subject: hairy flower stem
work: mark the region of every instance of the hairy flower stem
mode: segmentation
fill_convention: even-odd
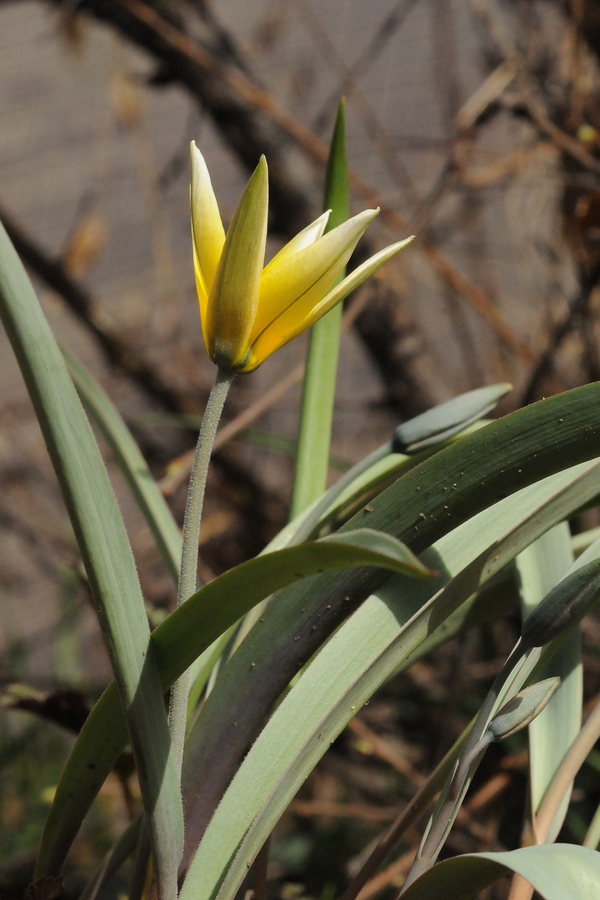
[[[177,606],[181,605],[196,591],[198,551],[201,521],[209,464],[217,429],[225,402],[234,375],[219,368],[207,403],[198,438],[193,466],[191,472],[183,526],[183,538],[180,574],[178,585]],[[178,769],[181,777],[189,688],[189,672],[185,672],[172,687],[169,714],[169,725]]]

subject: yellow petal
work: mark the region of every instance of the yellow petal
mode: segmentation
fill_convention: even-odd
[[[291,309],[279,318],[275,326],[266,330],[254,343],[252,355],[243,370],[248,372],[258,367],[271,354],[309,328],[360,285],[377,270],[413,240],[414,236],[390,246],[376,254],[356,269],[326,295],[322,300],[312,307],[302,319],[293,316]]]
[[[283,247],[273,258],[265,268],[263,274],[267,272],[273,267],[275,267],[296,253],[309,246],[319,239],[323,234],[332,210],[328,210],[316,220],[300,232]]]
[[[199,303],[201,324],[204,343],[206,348],[208,347],[206,324],[208,297],[206,290],[198,256],[196,249],[192,230],[193,253],[194,263],[194,269],[196,289]]]
[[[277,265],[264,270],[261,282],[259,307],[251,336],[252,345],[265,331],[274,329],[279,333],[281,326],[281,317],[285,316],[286,322],[304,319],[313,306],[317,304],[331,287],[342,272],[356,245],[368,225],[377,214],[377,210],[367,210],[324,235],[315,242]]]
[[[230,224],[216,274],[210,292],[207,311],[207,347],[212,360],[223,369],[237,369],[249,353],[249,338],[258,308],[260,282],[265,251],[268,213],[268,173],[266,161],[263,156],[247,185]]]
[[[415,236],[413,235],[401,241],[387,247],[371,257],[357,268],[332,289],[308,315],[306,320],[305,329],[310,327],[357,288],[390,259],[412,242]]]
[[[191,162],[191,185],[190,190],[192,234],[194,253],[194,268],[202,322],[204,331],[208,297],[215,276],[225,240],[225,235],[218,206],[205,160],[193,141],[190,146]]]

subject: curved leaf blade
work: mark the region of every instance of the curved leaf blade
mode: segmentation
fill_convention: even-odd
[[[436,454],[410,471],[373,501],[370,511],[361,512],[345,526],[344,531],[364,524],[366,514],[369,526],[404,539],[418,553],[473,515],[519,489],[559,470],[600,454],[600,385],[588,385],[559,396],[550,398],[488,425]],[[293,585],[284,591],[269,611],[259,635],[252,633],[256,651],[252,685],[261,684],[260,692],[254,694],[247,683],[247,667],[237,680],[237,693],[233,699],[232,714],[245,709],[256,721],[271,708],[295,671],[301,667],[333,629],[382,582],[383,577],[362,569],[353,574],[315,576],[309,588]],[[89,791],[73,801],[84,814],[97,788],[87,784]],[[238,740],[246,747],[249,738],[240,727]],[[242,645],[224,671],[224,675],[240,656]],[[311,630],[316,616],[319,620],[319,630]],[[291,646],[295,634],[301,638]]]
[[[110,448],[138,506],[148,525],[174,581],[178,582],[182,540],[179,529],[167,504],[151,473],[135,440],[119,412],[103,389],[87,369],[69,352],[63,348],[62,352],[72,379],[86,411],[96,424]]]
[[[346,534],[303,544],[260,556],[231,570],[205,586],[168,617],[152,634],[151,643],[161,673],[162,688],[165,692],[171,685],[207,647],[258,602],[286,585],[316,573],[350,567],[373,565],[424,578],[431,574],[401,543],[387,535],[360,529]],[[39,874],[59,873],[69,848],[90,805],[126,743],[127,735],[114,682],[104,693],[90,714],[78,738],[60,779],[44,832],[38,859]]]
[[[555,675],[561,677],[561,684],[545,709],[529,726],[530,821],[534,822],[537,809],[565,754],[580,730],[583,698],[583,673],[581,657],[581,635],[578,629],[569,634],[562,646],[546,666],[536,672],[536,679],[542,680]],[[533,544],[517,557],[516,564],[519,575],[523,616],[527,616],[566,573],[573,561],[569,526],[562,522]],[[564,821],[570,798],[569,791],[555,817],[549,841],[554,841]]]
[[[370,525],[399,536],[418,553],[474,515],[527,484],[600,451],[599,385],[590,385],[541,402],[489,424],[418,465],[371,502],[340,531],[367,519]],[[267,611],[260,626],[256,625],[220,674],[218,682],[203,707],[203,735],[188,750],[209,774],[193,799],[202,816],[210,815],[258,732],[258,727],[285,691],[293,674],[301,669],[321,645],[351,612],[382,584],[382,575],[374,571],[360,571],[334,577],[323,574],[309,586],[290,586]],[[200,838],[207,823],[205,818],[189,842],[183,862],[189,861],[189,851]],[[221,709],[227,709],[228,719],[224,721]],[[238,723],[232,734],[231,721]],[[205,725],[210,714],[210,728]]]
[[[110,481],[88,422],[60,352],[27,275],[5,231],[0,224],[0,314],[25,380],[60,486],[87,573],[98,616],[114,670],[129,729],[145,805],[149,819],[157,868],[170,880],[174,880],[183,842],[183,820],[181,799],[156,662],[150,650],[150,633],[133,555]]]
[[[442,572],[435,584],[407,582],[400,586],[394,577],[354,613],[319,652],[278,707],[245,758],[208,827],[184,883],[180,900],[206,900],[214,895],[215,886],[224,879],[220,898],[233,897],[250,863],[302,782],[338,734],[384,680],[410,662],[422,641],[443,624],[449,614],[525,546],[579,504],[583,495],[594,496],[600,477],[600,463],[596,462],[539,483],[489,509],[447,536],[423,556]],[[231,710],[231,696],[225,693],[220,679],[213,692],[219,702],[207,702],[198,721],[205,735],[220,731],[219,722],[206,716],[209,707]],[[248,670],[250,650],[242,645],[238,651],[240,664]],[[187,763],[190,772],[197,771],[202,758],[191,753]],[[196,831],[188,810],[186,817],[190,835]]]
[[[600,853],[568,843],[527,847],[508,852],[471,854],[458,857],[438,864],[418,879],[402,896],[403,900],[470,900],[475,897],[485,888],[515,873],[526,879],[545,900],[588,900],[600,894]]]

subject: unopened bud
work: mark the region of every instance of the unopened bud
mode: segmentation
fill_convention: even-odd
[[[585,615],[597,599],[600,591],[600,559],[596,559],[588,564],[579,568],[556,585],[538,605],[524,622],[521,635],[523,650],[545,646]]]
[[[495,408],[501,398],[513,389],[507,382],[478,389],[460,395],[421,414],[399,426],[394,433],[392,444],[392,453],[414,453],[444,441],[455,435],[483,417]]]
[[[526,688],[504,705],[488,726],[487,731],[492,737],[495,742],[508,737],[530,724],[542,711],[560,685],[561,679],[556,676],[544,680]]]

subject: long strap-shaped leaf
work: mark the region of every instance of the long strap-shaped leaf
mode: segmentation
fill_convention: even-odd
[[[600,385],[591,385],[542,401],[490,424],[424,461],[379,495],[345,525],[339,533],[359,522],[394,534],[419,553],[473,515],[529,483],[584,459],[600,455]],[[200,786],[184,792],[187,819],[201,822],[198,832],[185,830],[189,849],[200,839],[204,827],[265,719],[292,678],[336,628],[368,596],[376,590],[385,576],[374,571],[363,570],[342,575],[323,575],[313,581],[309,589],[299,584],[284,591],[232,657],[203,707],[194,736],[189,738],[187,752],[198,770],[207,773]]]
[[[592,900],[600,895],[600,853],[574,845],[564,844],[555,844],[524,848],[508,852],[471,854],[462,856],[440,863],[426,873],[402,895],[403,900],[471,900],[487,887],[515,873],[519,874],[529,881],[544,900]]]
[[[116,677],[132,743],[144,801],[150,819],[157,864],[167,879],[172,879],[179,859],[183,835],[181,799],[173,760],[160,680],[154,656],[150,646],[150,633],[132,552],[110,482],[87,419],[66,368],[63,358],[42,312],[30,282],[4,230],[0,224],[0,314],[25,379],[64,498],[88,576],[100,623]]]
[[[431,585],[404,582],[392,578],[362,605],[319,652],[278,707],[249,752],[212,819],[184,883],[180,900],[204,900],[215,895],[215,889],[225,876],[220,898],[232,897],[260,846],[309,772],[343,728],[385,679],[410,662],[428,635],[443,627],[448,615],[521,550],[562,517],[578,507],[584,496],[594,496],[600,485],[600,462],[554,476],[521,492],[482,513],[439,541],[425,556],[442,572],[431,597]],[[194,772],[199,759],[189,758],[189,768]],[[193,833],[196,823],[187,820]]]
[[[529,783],[530,822],[534,822],[536,813],[546,791],[571,744],[581,729],[583,693],[583,669],[581,657],[581,632],[576,628],[564,641],[547,666],[536,672],[536,681],[558,675],[562,681],[547,705],[529,726]],[[573,562],[569,525],[562,523],[529,547],[515,559],[519,576],[523,618],[527,617],[552,588],[561,580]],[[572,794],[568,791],[555,818],[547,843],[555,840],[563,823]]]
[[[182,542],[179,529],[167,504],[147,465],[145,460],[129,429],[107,394],[86,368],[71,354],[71,353],[62,349],[71,376],[84,406],[90,417],[96,424],[110,448],[138,506],[156,540],[157,545],[176,583],[178,579]]]
[[[428,571],[399,542],[387,535],[363,529],[355,532],[307,543],[256,558],[226,573],[204,587],[159,626],[152,637],[165,691],[204,649],[257,603],[276,590],[314,573],[361,565],[376,565],[420,576],[428,575]],[[61,777],[45,828],[38,860],[38,871],[44,874],[58,874],[83,818],[107,775],[116,761],[126,741],[126,729],[120,713],[117,692],[113,683],[94,707],[80,734]]]
[[[538,403],[492,424],[434,456],[404,476],[349,522],[346,528],[366,524],[406,536],[417,549],[423,549],[475,513],[516,490],[558,470],[600,454],[600,385],[591,385]],[[252,638],[257,658],[244,660],[243,670],[233,681],[235,688],[230,712],[232,720],[239,721],[235,737],[243,753],[254,734],[255,722],[261,720],[295,673],[327,636],[377,586],[382,577],[362,569],[351,575],[321,575],[312,579],[309,586],[294,585],[283,591]],[[46,830],[40,858],[44,872],[62,864],[64,848],[58,849],[64,823],[80,822],[101,785],[101,770],[108,764],[92,735],[101,731],[114,712],[105,696],[94,710],[68,763],[76,771],[77,795],[69,797],[66,790],[58,791]],[[224,672],[234,671],[241,657],[241,646]],[[174,656],[168,663],[177,667],[178,648],[173,647],[161,657]],[[115,752],[122,736],[114,726],[111,730]],[[98,769],[86,769],[85,752]],[[153,635],[166,634],[168,619]],[[172,616],[185,616],[185,606]],[[201,634],[198,639],[198,653],[202,651]],[[233,735],[227,735],[230,749]],[[236,764],[233,755],[227,761]]]
[[[296,464],[292,492],[291,513],[292,517],[303,511],[325,491],[329,466],[330,447],[342,321],[342,305],[339,304],[311,328],[307,353],[301,405]],[[345,130],[345,100],[341,99],[332,140],[327,168],[324,210],[330,210],[326,233],[349,219],[349,198]]]

